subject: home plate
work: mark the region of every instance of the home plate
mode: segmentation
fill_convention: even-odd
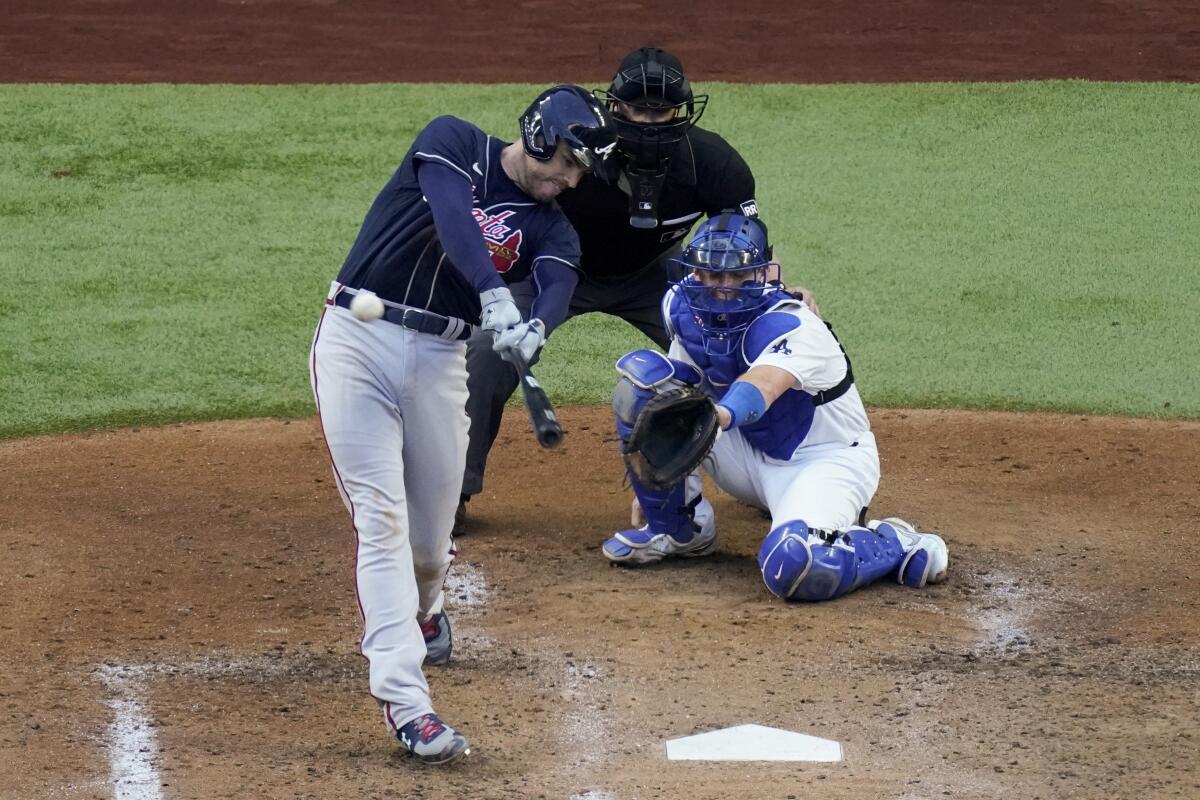
[[[786,761],[837,762],[842,760],[842,749],[839,742],[789,731],[753,724],[747,724],[666,741],[667,760],[740,761]]]

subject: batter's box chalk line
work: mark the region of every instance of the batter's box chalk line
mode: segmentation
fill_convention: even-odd
[[[668,740],[665,746],[667,759],[673,761],[777,761],[800,762],[839,762],[844,758],[840,742],[795,732],[753,724],[745,724],[680,738]]]
[[[186,676],[238,676],[248,674],[283,674],[286,666],[277,660],[258,657],[246,659],[230,659],[206,656],[182,663],[115,664],[109,663],[97,665],[97,675],[106,691],[106,703],[112,715],[106,731],[106,739],[109,761],[109,779],[96,784],[111,786],[113,800],[164,800],[161,775],[158,765],[161,759],[156,733],[156,721],[145,697],[147,682],[155,677]]]

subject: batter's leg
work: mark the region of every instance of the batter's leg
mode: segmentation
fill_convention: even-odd
[[[386,375],[403,376],[412,365],[414,353],[406,344],[414,334],[384,323],[363,324],[344,313],[326,312],[314,340],[310,365],[315,397],[336,480],[350,507],[356,541],[356,592],[364,629],[360,647],[369,664],[370,693],[380,702],[392,731],[418,716],[432,712],[428,687],[421,668],[426,646],[417,619],[419,602],[410,536],[403,450],[406,431],[396,404],[397,391]]]
[[[468,498],[482,491],[487,458],[500,428],[506,402],[520,383],[515,368],[492,349],[492,336],[488,333],[478,332],[467,341],[466,359],[468,396],[466,410],[470,423],[465,468],[461,476],[461,494]],[[510,285],[514,301],[524,317],[528,317],[536,291],[531,283],[527,281]]]
[[[408,515],[415,573],[419,600],[419,614],[422,619],[442,611],[444,579],[453,558],[451,536],[459,494],[458,489],[465,462],[469,422],[465,412],[468,392],[464,344],[418,334],[415,346],[417,357],[410,371],[409,392],[400,406],[405,428],[404,452]]]

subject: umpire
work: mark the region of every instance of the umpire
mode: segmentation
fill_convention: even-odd
[[[617,126],[623,170],[614,185],[586,175],[576,189],[561,194],[557,200],[579,236],[582,252],[579,282],[570,301],[568,318],[595,311],[610,314],[629,322],[665,350],[670,342],[663,326],[661,303],[669,281],[677,278],[668,267],[697,219],[714,216],[724,210],[737,210],[747,216],[757,216],[754,178],[743,157],[719,135],[695,126],[707,104],[707,95],[694,95],[678,58],[660,49],[645,46],[624,57],[605,96]],[[469,445],[455,533],[461,532],[467,500],[482,490],[487,456],[499,429],[505,404],[519,383],[516,370],[493,351],[489,335],[477,333],[467,344]],[[537,288],[529,282],[510,285],[516,303],[526,319]]]

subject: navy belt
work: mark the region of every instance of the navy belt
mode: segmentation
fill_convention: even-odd
[[[453,340],[465,340],[471,337],[472,327],[460,319],[447,317],[427,310],[407,306],[385,305],[383,320],[396,324],[411,330]],[[325,302],[348,309],[355,294],[345,291],[339,291],[332,299]]]

